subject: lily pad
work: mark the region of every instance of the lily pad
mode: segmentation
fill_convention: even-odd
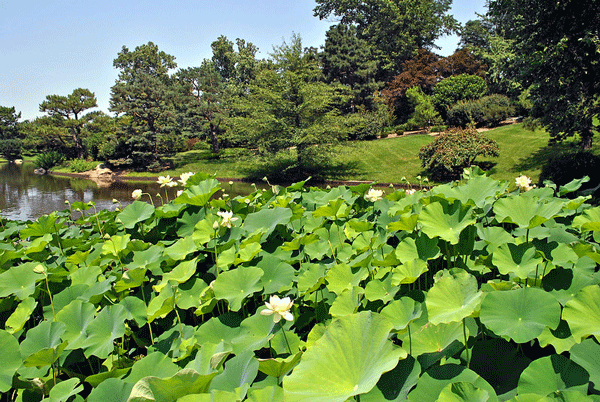
[[[572,299],[566,303],[563,313],[563,319],[566,320],[576,341],[580,342],[585,338],[591,335],[595,336],[597,340],[600,339],[600,287],[597,285],[591,285],[584,288]]]
[[[444,275],[441,279],[437,280],[433,286],[427,293],[426,304],[430,322],[435,325],[442,323],[448,323],[461,320],[466,317],[471,315],[479,306],[482,296],[482,292],[478,290],[477,278],[465,271],[461,270],[451,275]]]
[[[220,273],[213,285],[216,299],[226,299],[232,311],[238,311],[241,307],[242,301],[248,296],[263,289],[260,280],[264,273],[262,269],[255,267],[250,267],[240,266],[238,268]]]
[[[518,394],[536,394],[541,396],[545,396],[553,392],[571,390],[587,393],[589,378],[589,374],[580,366],[569,359],[561,355],[552,355],[534,360],[522,373],[518,385]]]

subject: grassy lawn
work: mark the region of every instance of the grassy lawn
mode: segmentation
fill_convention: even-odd
[[[402,177],[406,177],[412,184],[417,184],[416,175],[427,176],[427,172],[422,168],[417,155],[422,146],[434,140],[432,136],[425,135],[413,135],[370,141],[354,141],[342,143],[333,147],[331,155],[331,165],[323,168],[323,175],[330,180],[359,180],[400,183]],[[492,165],[491,171],[492,177],[504,180],[512,180],[521,174],[529,175],[536,183],[542,168],[549,157],[563,152],[576,151],[578,147],[577,137],[560,144],[548,146],[549,134],[542,130],[530,131],[523,128],[522,124],[513,124],[487,131],[486,135],[498,142],[500,150],[500,157],[477,160]],[[178,154],[172,160],[175,167],[160,174],[175,176],[188,171],[202,171],[208,173],[215,173],[220,178],[248,178],[255,180],[285,168],[294,159],[294,151],[290,151],[273,158],[264,159],[241,150],[226,150],[220,159],[211,159],[208,151],[190,151]],[[600,154],[600,136],[595,136],[593,153]],[[131,173],[132,176],[157,176],[149,173]]]

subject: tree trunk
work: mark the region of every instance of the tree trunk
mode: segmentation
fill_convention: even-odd
[[[85,153],[84,150],[83,146],[82,141],[76,129],[73,128],[69,131],[71,131],[72,138],[75,145],[78,160],[83,158]]]
[[[581,139],[581,149],[584,150],[590,150],[592,147],[593,135],[593,131],[592,133],[591,129],[587,129],[584,131],[582,131],[580,135]]]
[[[217,128],[211,121],[210,126],[210,131],[211,141],[212,153],[215,154],[215,155],[219,153],[219,144],[217,134]]]

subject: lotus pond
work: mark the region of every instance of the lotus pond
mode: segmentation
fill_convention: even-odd
[[[117,211],[96,210],[92,202],[72,202],[72,209],[88,210],[89,214],[74,214],[68,209],[25,222],[1,218],[0,235],[0,392],[4,401],[227,401],[411,401],[415,402],[484,401],[600,401],[600,246],[600,207],[590,205],[586,197],[574,195],[582,181],[576,181],[558,189],[551,185],[524,191],[470,169],[464,181],[409,194],[403,190],[379,196],[366,185],[319,190],[304,182],[226,199],[212,197],[221,189],[217,180],[198,173],[190,178],[182,195],[159,207],[138,200]]]

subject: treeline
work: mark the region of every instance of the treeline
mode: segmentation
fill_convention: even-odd
[[[200,66],[177,69],[175,57],[162,51],[152,42],[130,49],[124,46],[112,63],[119,72],[117,81],[111,89],[110,116],[93,110],[97,105],[95,94],[79,87],[68,95],[48,95],[39,107],[45,116],[19,123],[20,113],[9,107],[0,108],[0,150],[7,159],[18,157],[23,149],[37,153],[53,150],[69,158],[89,158],[125,164],[140,170],[160,170],[164,156],[207,145],[216,158],[223,148],[242,147],[266,155],[295,147],[297,158],[291,169],[304,170],[319,157],[324,145],[347,139],[370,139],[386,133],[435,127],[493,125],[516,112],[524,116],[530,112],[546,126],[550,125],[542,84],[536,81],[533,68],[523,71],[523,61],[533,55],[519,53],[525,39],[524,32],[537,29],[551,37],[550,27],[521,27],[519,9],[512,9],[510,18],[500,12],[509,6],[500,0],[490,2],[488,14],[461,27],[449,13],[451,0],[388,1],[373,0],[351,5],[342,0],[317,0],[314,12],[318,18],[337,18],[339,23],[330,27],[321,49],[304,47],[300,35],[293,34],[290,40],[274,47],[268,59],[258,59],[256,46],[240,38],[235,43],[222,35],[212,43],[212,58],[204,60]],[[580,131],[575,123],[582,110],[589,121],[597,107],[597,95],[590,94],[580,108],[572,107],[553,132],[558,139]],[[458,50],[449,57],[440,57],[433,51],[436,38],[457,31],[461,37]],[[549,5],[537,5],[543,11]]]

